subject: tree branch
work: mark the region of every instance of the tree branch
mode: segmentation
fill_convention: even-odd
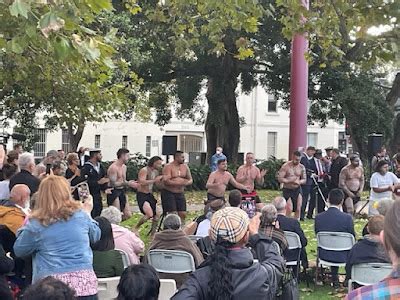
[[[393,83],[389,93],[387,94],[386,99],[386,100],[391,107],[394,107],[396,103],[400,97],[400,72],[398,72]]]

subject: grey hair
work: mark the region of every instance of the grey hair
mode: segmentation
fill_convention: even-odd
[[[102,210],[101,215],[101,217],[103,217],[107,219],[111,224],[119,224],[122,220],[122,215],[119,209],[114,206],[110,206]]]
[[[181,228],[181,220],[179,216],[175,214],[168,214],[164,219],[163,225],[163,229],[165,230],[168,229],[177,230]]]
[[[276,197],[275,197],[272,203],[274,205],[278,212],[281,211],[285,210],[286,206],[286,201],[284,197],[280,196]]]
[[[379,214],[385,216],[387,212],[391,209],[394,202],[394,200],[386,199],[385,199],[378,202],[377,211],[378,209]]]
[[[18,165],[19,163],[19,168],[22,170],[26,170],[29,166],[31,163],[35,164],[34,157],[34,156],[32,153],[26,152],[19,156]]]
[[[269,225],[276,221],[277,217],[277,210],[274,205],[270,204],[268,204],[264,206],[261,211],[261,226],[264,226]]]

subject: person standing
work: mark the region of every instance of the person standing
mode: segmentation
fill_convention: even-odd
[[[35,163],[33,154],[26,152],[19,157],[19,167],[21,171],[10,178],[9,189],[11,190],[15,185],[20,184],[24,184],[28,186],[30,190],[31,196],[36,193],[39,187],[40,181],[38,178],[32,175],[35,170]]]
[[[388,171],[389,167],[389,162],[382,160],[377,162],[375,171],[372,175],[370,181],[371,192],[370,194],[369,215],[378,215],[379,213],[375,207],[379,201],[386,199],[392,199],[392,194],[400,185],[400,180],[393,173]]]
[[[227,163],[226,159],[220,159],[217,164],[218,167],[217,170],[211,173],[206,184],[207,192],[207,203],[217,199],[225,200],[225,192],[228,184],[230,183],[235,187],[239,189],[246,190],[249,194],[252,190],[248,187],[244,186],[236,181],[231,173],[227,171]]]
[[[309,197],[312,191],[313,185],[314,185],[311,176],[314,173],[316,173],[316,167],[314,157],[316,151],[315,147],[311,146],[308,146],[305,152],[304,152],[300,162],[305,168],[307,177],[305,184],[301,185],[303,200],[302,198],[302,203],[300,216],[300,220],[304,220],[305,215],[305,211],[308,203]]]
[[[314,210],[317,206],[317,213],[321,213],[321,212],[325,211],[325,202],[323,197],[325,197],[327,188],[325,180],[327,176],[327,171],[326,173],[325,165],[322,161],[322,150],[316,150],[314,157],[315,169],[316,169],[315,173],[311,174],[312,177],[314,177],[313,182],[310,198],[309,207],[308,206],[307,217],[309,219],[313,219]]]
[[[163,176],[164,187],[161,193],[161,197],[163,212],[163,214],[170,213],[178,213],[183,224],[186,216],[186,201],[185,197],[184,192],[185,187],[191,185],[193,182],[190,170],[186,164],[185,165],[184,153],[180,151],[176,151],[174,155],[174,161],[166,165],[163,170]]]
[[[218,147],[216,148],[216,152],[211,158],[211,172],[213,172],[217,170],[218,166],[218,161],[223,159],[227,160],[227,157],[223,154],[223,150],[222,147]]]
[[[100,215],[103,207],[102,201],[101,190],[105,191],[107,194],[112,192],[108,187],[109,180],[106,176],[106,172],[101,164],[102,154],[100,149],[94,149],[89,152],[90,154],[89,160],[83,165],[81,172],[82,177],[86,178],[89,188],[90,193],[93,198],[93,209],[91,213],[93,218]]]
[[[126,164],[129,160],[129,150],[125,148],[120,148],[117,152],[117,160],[111,164],[107,171],[107,175],[109,179],[109,185],[112,189],[111,193],[107,195],[107,202],[108,206],[114,206],[118,208],[123,214],[123,220],[128,219],[132,216],[129,206],[125,192],[125,188],[129,187],[136,188],[137,186],[137,182],[133,180],[129,181],[126,180],[126,173],[127,169]]]
[[[390,165],[390,158],[385,147],[381,147],[374,156],[371,161],[371,166],[372,170],[375,170],[376,166],[379,161],[384,160],[388,162]]]
[[[286,213],[289,217],[293,211],[297,220],[300,216],[300,210],[302,206],[302,194],[301,185],[306,183],[306,171],[304,165],[300,164],[301,157],[301,153],[298,151],[294,151],[292,156],[292,160],[284,164],[281,168],[278,173],[278,181],[283,184],[282,193],[287,202],[286,209]]]
[[[339,149],[335,148],[331,151],[332,158],[331,161],[331,165],[329,173],[329,190],[339,188],[339,176],[342,169],[346,166],[347,166],[348,162],[346,158],[341,156],[340,153]]]
[[[350,164],[343,168],[340,173],[339,178],[339,187],[343,190],[345,194],[344,211],[352,215],[354,214],[356,205],[360,200],[361,194],[363,190],[364,186],[364,172],[363,168],[359,164],[360,158],[354,155],[350,157]]]
[[[159,216],[156,207],[157,201],[154,196],[153,191],[154,185],[160,184],[162,182],[163,176],[159,175],[162,167],[162,159],[158,156],[154,156],[148,161],[148,165],[140,170],[138,176],[137,200],[139,208],[143,216],[136,225],[136,229],[139,229],[141,225],[150,219],[152,220],[151,235],[154,234],[157,226]]]

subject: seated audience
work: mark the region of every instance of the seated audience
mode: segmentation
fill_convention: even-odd
[[[68,166],[66,170],[65,175],[66,179],[70,182],[71,187],[73,187],[86,180],[86,178],[82,176],[81,177],[80,165],[80,161],[79,157],[77,153],[69,153],[67,156],[67,164]],[[76,188],[73,193],[74,199],[79,200],[78,190]]]
[[[48,276],[61,280],[75,290],[78,299],[97,295],[97,278],[92,266],[93,256],[90,244],[100,240],[101,232],[96,221],[91,218],[90,214],[93,208],[93,201],[91,196],[82,204],[72,199],[69,184],[65,178],[58,176],[50,175],[45,178],[40,185],[35,207],[30,216],[28,223],[17,232],[17,239],[14,246],[15,256],[22,257],[32,256],[33,266],[33,283]]]
[[[157,274],[156,270],[151,266],[147,264],[139,264],[141,265],[136,265],[126,268],[121,276],[120,281],[118,285],[118,295],[117,300],[157,300],[159,295],[160,285],[160,281]]]
[[[368,222],[368,230],[369,234],[355,244],[351,250],[347,258],[346,267],[346,277],[348,280],[351,276],[351,269],[353,265],[363,263],[386,263],[390,262],[389,258],[385,252],[383,245],[380,240],[380,234],[383,229],[384,225],[384,216],[378,215],[370,218]]]
[[[29,214],[30,191],[27,185],[21,184],[16,184],[12,189],[10,193],[10,200],[0,200],[0,224],[6,225],[10,231],[16,234],[17,230],[23,226],[26,216]]]
[[[11,292],[6,276],[9,273],[13,270],[14,266],[14,262],[12,258],[8,255],[7,256],[1,244],[0,245],[0,299],[5,300],[12,300],[14,299]]]
[[[381,281],[373,285],[368,286],[364,286],[354,290],[347,295],[346,299],[350,300],[389,299],[400,299],[400,272],[399,268],[400,264],[400,219],[400,201],[395,201],[391,209],[386,214],[384,220],[384,229],[380,232],[380,237],[385,249],[389,256],[393,266],[393,272],[387,277]]]
[[[171,299],[175,300],[190,299],[276,299],[275,295],[284,269],[284,261],[275,248],[271,239],[264,238],[258,234],[260,221],[259,214],[255,215],[250,222],[247,213],[238,208],[227,207],[214,213],[211,223],[210,236],[216,245],[215,250],[209,258],[199,269],[195,271]],[[245,247],[250,244],[254,252],[258,254],[259,263],[253,263],[253,255],[250,249]]]
[[[34,173],[34,175],[38,177],[45,173],[46,171],[46,165],[49,164],[53,165],[55,162],[59,162],[60,161],[58,153],[56,150],[51,150],[47,152],[46,156],[36,167]]]
[[[329,192],[328,197],[329,206],[328,210],[319,214],[315,218],[315,234],[322,231],[335,232],[345,232],[350,233],[355,236],[353,221],[352,216],[340,210],[344,200],[344,193],[339,189],[334,188]],[[340,252],[336,251],[331,251],[318,248],[317,250],[321,259],[331,262],[340,263],[346,262],[349,251],[344,251]],[[332,280],[333,286],[338,286],[339,282],[338,277],[338,267],[331,267]]]
[[[61,281],[50,276],[42,279],[36,283],[25,290],[23,294],[22,300],[73,300],[77,299],[75,296],[75,291],[72,289],[65,283]]]
[[[19,184],[24,184],[28,186],[30,190],[31,195],[38,191],[40,181],[36,176],[32,175],[35,169],[35,165],[34,158],[33,154],[29,153],[23,153],[19,158],[19,164],[20,172],[11,177],[9,185],[10,191],[14,185]]]
[[[12,150],[7,153],[7,161],[6,159],[7,164],[9,164],[14,165],[18,170],[18,165],[19,155],[18,151],[14,150]]]
[[[121,276],[124,269],[124,267],[121,253],[115,250],[115,246],[111,224],[106,218],[100,216],[95,218],[99,225],[101,232],[101,239],[92,245],[93,255],[93,267],[97,277],[102,278]]]
[[[288,247],[288,243],[284,235],[284,232],[280,228],[279,222],[277,222],[277,210],[273,204],[267,204],[262,208],[261,213],[261,218],[260,216],[261,221],[259,231],[259,235],[264,235],[270,238],[278,244],[280,248],[282,254],[286,253]]]
[[[59,161],[55,161],[57,162],[54,162],[51,169],[53,173],[53,175],[60,176],[65,176],[65,170],[64,170],[61,162]]]
[[[122,216],[120,210],[113,206],[110,206],[102,210],[101,216],[107,219],[111,224],[113,237],[114,237],[115,248],[122,250],[128,254],[130,262],[130,264],[140,264],[139,254],[143,252],[144,248],[144,244],[142,240],[133,232],[126,228],[119,225],[122,220]]]
[[[380,216],[385,216],[387,211],[390,209],[391,209],[392,205],[394,202],[394,200],[388,199],[386,199],[379,201],[376,208]],[[362,233],[363,236],[367,235],[369,233],[368,230],[368,222],[364,227]]]
[[[2,169],[3,176],[4,180],[0,181],[0,200],[7,199],[9,199],[10,195],[10,190],[9,186],[10,182],[10,178],[16,174],[17,172],[18,167],[16,165],[12,164],[5,164]]]
[[[300,225],[300,223],[297,219],[291,218],[286,216],[286,201],[284,197],[279,196],[274,199],[272,203],[277,210],[278,215],[277,220],[279,223],[279,228],[284,231],[294,232],[299,236],[302,248],[300,255],[300,259],[303,267],[306,268],[308,267],[308,262],[306,250],[307,243],[307,239]],[[288,249],[285,253],[285,259],[288,261],[293,261],[297,260],[298,256],[298,251],[294,249],[290,250]]]
[[[236,189],[232,190],[231,190],[228,197],[228,201],[231,207],[240,207],[241,202],[242,198],[242,195],[240,191]]]
[[[163,231],[156,233],[154,239],[150,245],[149,250],[157,249],[170,250],[176,250],[185,251],[189,253],[193,256],[196,267],[200,265],[203,261],[203,257],[200,251],[196,245],[190,240],[181,228],[181,220],[179,216],[175,214],[168,214],[165,218],[163,224]],[[186,277],[187,279],[187,274],[182,275],[180,274],[175,275],[159,273],[160,278],[171,278],[176,280],[177,286],[180,286]]]

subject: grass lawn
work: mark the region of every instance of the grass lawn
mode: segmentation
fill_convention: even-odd
[[[346,291],[336,291],[329,286],[317,286],[314,291],[314,285],[311,283],[308,289],[305,283],[300,283],[300,291],[301,299],[311,300],[316,299],[316,300],[327,299],[341,299],[346,295]],[[315,265],[316,251],[316,238],[314,232],[314,224],[313,220],[305,220],[301,225],[308,239],[307,252],[309,261],[311,265]],[[194,204],[202,204],[206,196],[205,190],[200,192],[186,192],[186,198],[189,205]],[[276,196],[280,195],[281,191],[264,190],[258,191],[258,192],[263,202],[269,202]],[[145,242],[147,248],[150,242],[148,235],[147,234],[150,229],[150,222],[148,222],[142,226],[139,231],[141,239]],[[141,213],[134,213],[132,217],[121,224],[124,226],[130,228],[136,224],[141,217]],[[362,236],[361,232],[367,221],[363,219],[357,219],[355,222],[355,230],[358,238]],[[189,211],[187,218],[188,222],[201,214],[201,211]],[[132,193],[129,197],[131,205],[136,205],[135,200],[134,202],[135,197]],[[345,272],[342,269],[340,273]]]

